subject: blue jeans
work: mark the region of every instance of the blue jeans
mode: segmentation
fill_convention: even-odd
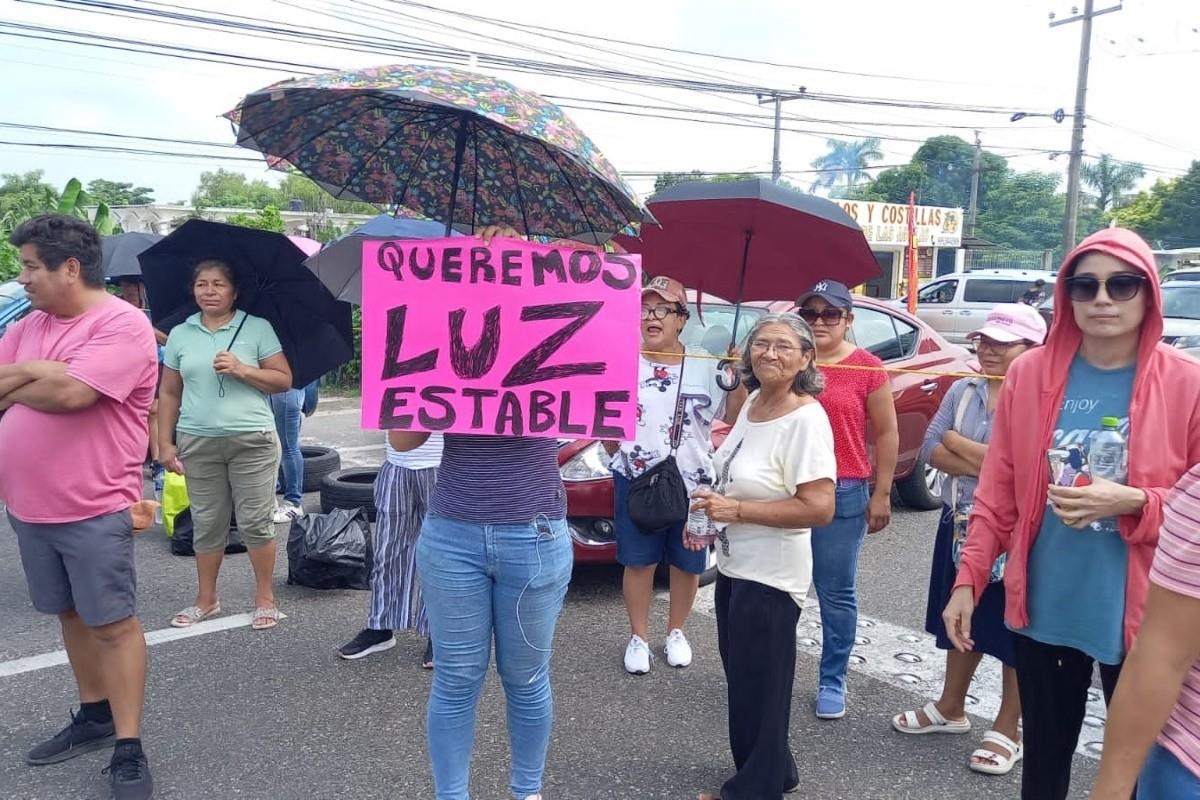
[[[429,619],[435,657],[435,668],[428,706],[427,731],[429,752],[437,800],[466,800],[478,698],[484,682],[494,639],[497,668],[507,700],[507,722],[512,761],[509,787],[518,799],[540,792],[553,719],[553,707],[549,669],[555,627],[571,575],[573,550],[565,520],[540,517],[531,523],[487,525],[427,515],[417,545],[417,567]]]
[[[303,458],[300,448],[300,436],[302,417],[302,409],[305,393],[303,389],[290,389],[284,392],[269,395],[281,448],[282,493],[286,502],[300,505],[302,498],[303,474]]]
[[[823,641],[819,686],[844,693],[849,659],[855,641],[858,611],[856,585],[858,557],[867,529],[866,513],[869,500],[869,487],[866,481],[840,479],[837,484],[835,516],[829,525],[812,529],[811,540],[814,584],[819,602]]]
[[[1200,800],[1200,779],[1180,762],[1178,758],[1160,745],[1156,744],[1147,758],[1137,784],[1137,800]]]

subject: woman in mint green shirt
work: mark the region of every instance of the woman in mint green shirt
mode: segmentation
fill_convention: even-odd
[[[171,625],[185,628],[221,612],[216,588],[231,519],[235,509],[239,533],[247,548],[256,579],[254,629],[274,628],[279,617],[272,586],[276,550],[273,514],[280,448],[268,395],[291,387],[292,374],[278,338],[269,322],[236,309],[237,281],[232,267],[219,260],[203,260],[194,268],[193,292],[200,311],[175,327],[168,336],[160,396],[160,460],[168,470],[186,475],[194,532],[194,546],[199,586],[195,603],[174,616]]]

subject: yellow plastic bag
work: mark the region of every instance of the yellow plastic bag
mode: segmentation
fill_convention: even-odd
[[[168,537],[173,537],[175,519],[181,513],[189,508],[190,503],[187,491],[185,477],[179,474],[168,471],[165,475],[161,501],[162,505],[163,523]]]

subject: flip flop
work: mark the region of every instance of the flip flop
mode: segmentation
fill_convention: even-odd
[[[255,610],[251,626],[253,630],[265,630],[276,627],[281,616],[278,607],[260,607]]]
[[[1008,737],[994,730],[988,730],[982,738],[982,742],[997,745],[1009,751],[1009,756],[984,748],[979,748],[973,751],[969,765],[970,769],[980,773],[992,775],[1006,775],[1011,771],[1015,764],[1023,759],[1023,745],[1015,742]],[[973,759],[981,759],[988,763],[978,763]]]
[[[907,711],[892,718],[892,725],[895,730],[901,733],[911,735],[920,735],[937,733],[950,734],[963,734],[971,731],[971,721],[967,718],[960,720],[948,720],[939,712],[934,702],[929,702],[922,709],[930,723],[922,727],[916,711]]]
[[[179,628],[187,628],[206,619],[219,615],[222,611],[219,602],[214,607],[207,611],[203,610],[197,606],[190,606],[177,613],[172,619],[170,623],[172,627]]]

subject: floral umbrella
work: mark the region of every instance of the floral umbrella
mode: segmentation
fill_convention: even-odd
[[[227,116],[235,126],[239,145],[264,153],[272,169],[298,169],[336,197],[386,205],[404,206],[464,232],[491,224],[511,224],[526,234],[600,242],[629,225],[647,219],[643,204],[591,141],[555,104],[496,78],[443,67],[396,65],[291,79],[250,94]]]

